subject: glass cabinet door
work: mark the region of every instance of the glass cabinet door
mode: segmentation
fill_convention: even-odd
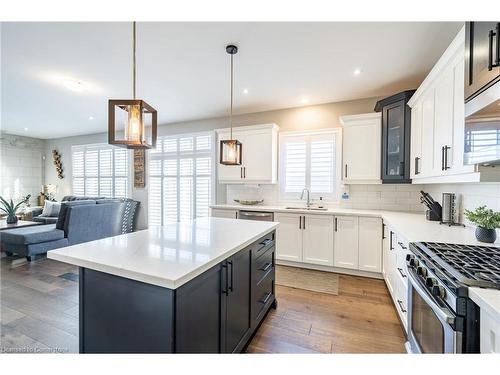
[[[404,117],[405,105],[404,101],[400,101],[384,108],[384,145],[383,151],[385,155],[383,169],[383,177],[387,179],[401,179],[404,173],[403,169],[404,167]]]

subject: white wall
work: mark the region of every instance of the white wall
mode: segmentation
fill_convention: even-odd
[[[3,198],[16,200],[29,194],[33,195],[30,202],[34,206],[37,202],[37,197],[41,191],[44,179],[43,173],[44,169],[43,157],[45,152],[44,141],[39,139],[2,134],[0,134],[0,177],[1,183],[0,190],[0,194]]]

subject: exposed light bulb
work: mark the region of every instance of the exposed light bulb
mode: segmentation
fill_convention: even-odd
[[[306,104],[309,103],[309,99],[307,97],[303,97],[301,101],[302,104]]]
[[[24,129],[25,133],[26,132],[29,130],[26,126]]]
[[[94,118],[93,116],[89,116],[89,118],[87,118],[91,121],[95,119]]]
[[[249,90],[248,92],[248,89],[245,88],[243,91],[243,94],[248,94]]]
[[[143,127],[141,116],[140,109],[138,105],[130,105],[128,112],[128,118],[127,125],[125,131],[125,139],[129,141],[140,143],[141,137],[143,132],[142,125]]]
[[[85,86],[83,82],[79,80],[73,79],[64,79],[63,82],[64,86],[68,89],[75,92],[82,92],[85,88]]]
[[[355,69],[353,72],[354,75],[356,76],[360,74],[361,72],[361,70],[359,69]]]

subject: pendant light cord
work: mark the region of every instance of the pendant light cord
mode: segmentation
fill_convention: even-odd
[[[230,83],[230,138],[232,141],[232,135],[233,115],[233,54],[231,54],[230,59],[230,68],[231,72]]]
[[[133,98],[135,101],[136,97],[136,23],[134,20],[133,25]]]

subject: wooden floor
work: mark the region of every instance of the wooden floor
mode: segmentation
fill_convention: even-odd
[[[338,296],[279,286],[276,289],[278,308],[271,311],[259,329],[246,351],[253,353],[403,353],[405,339],[395,311],[383,281],[371,279],[340,275]],[[9,258],[2,258],[0,262],[0,301],[1,305],[0,326],[0,352],[78,352],[78,282],[59,277],[64,274],[77,272],[75,267],[62,263],[45,259],[11,269]]]

